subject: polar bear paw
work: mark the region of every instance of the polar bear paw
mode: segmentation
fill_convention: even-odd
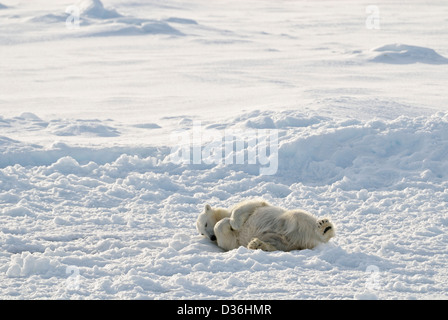
[[[247,246],[247,248],[252,250],[256,250],[260,249],[264,251],[276,251],[277,249],[272,245],[261,240],[257,238],[255,238],[251,240]]]
[[[333,235],[334,237],[334,226],[330,220],[325,218],[323,219],[319,219],[317,222],[318,233],[324,237],[329,239],[326,240],[328,241]]]

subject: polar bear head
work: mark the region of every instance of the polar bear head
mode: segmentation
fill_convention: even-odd
[[[230,217],[231,213],[230,211],[224,208],[213,208],[208,204],[206,204],[203,212],[198,216],[196,225],[198,230],[200,234],[206,236],[212,241],[216,241],[216,237],[215,235],[214,228],[217,222],[223,219],[223,218]]]

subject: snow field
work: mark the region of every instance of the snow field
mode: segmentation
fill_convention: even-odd
[[[109,149],[78,149],[65,146],[66,157],[35,145],[37,159],[22,160],[27,164],[6,165],[1,170],[1,269],[4,297],[125,299],[146,298],[178,299],[235,298],[243,299],[296,298],[424,298],[445,296],[448,216],[447,212],[446,153],[448,149],[448,116],[443,113],[413,118],[403,116],[393,120],[334,119],[313,114],[287,111],[283,112],[252,112],[227,122],[224,127],[268,124],[278,130],[279,140],[278,158],[279,166],[276,175],[262,175],[250,165],[175,164],[169,161],[170,148],[154,148],[151,156],[123,153],[114,160],[98,163],[88,159],[96,154],[108,153]],[[211,242],[197,234],[194,221],[206,202],[218,206],[229,206],[243,199],[262,196],[273,204],[291,208],[305,208],[317,216],[330,216],[337,228],[337,236],[328,244],[314,250],[269,253],[239,249],[224,253]],[[42,152],[48,154],[50,164],[28,165],[42,160]],[[18,142],[4,140],[3,148],[11,150]],[[9,125],[22,125],[10,119]]]
[[[446,41],[447,6],[445,1],[314,1],[140,1],[104,0],[30,1],[0,0],[0,299],[412,299],[447,298],[448,236],[447,183],[448,123],[446,86],[448,47]],[[303,208],[318,216],[329,216],[338,228],[336,238],[314,250],[269,253],[241,248],[226,253],[197,233],[194,222],[206,203],[226,207],[252,197],[262,197],[273,204],[288,208]],[[179,163],[171,160],[181,132],[191,139],[184,141],[192,156]],[[225,139],[230,132],[245,147],[226,156]],[[259,157],[270,132],[278,138],[267,159]],[[236,161],[254,150],[256,163]],[[261,170],[271,164],[275,171],[263,175]],[[247,133],[257,134],[257,140],[247,141]],[[194,164],[194,152],[199,150],[199,162]]]

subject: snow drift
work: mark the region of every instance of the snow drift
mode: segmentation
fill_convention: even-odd
[[[305,183],[315,183],[330,184],[340,180],[340,187],[354,189],[390,186],[404,178],[419,179],[421,175],[441,179],[447,178],[448,162],[444,161],[448,147],[447,141],[448,133],[448,119],[446,114],[440,113],[428,118],[410,118],[402,117],[390,122],[374,120],[365,123],[354,121],[335,123],[331,121],[321,122],[320,126],[314,125],[300,137],[290,139],[281,144],[279,151],[279,162],[281,175],[289,178],[293,181],[301,181]]]
[[[434,50],[430,48],[409,45],[399,44],[389,44],[373,49],[372,48],[373,56],[369,61],[377,62],[395,64],[409,64],[413,63],[436,64],[448,64],[448,58],[444,57],[439,54]]]

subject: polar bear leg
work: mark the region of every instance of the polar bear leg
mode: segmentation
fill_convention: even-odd
[[[289,251],[290,247],[289,243],[285,236],[277,233],[268,232],[261,235],[260,238],[253,238],[248,244],[247,248],[252,249],[260,249],[266,251]]]
[[[247,246],[248,249],[255,250],[260,249],[264,251],[277,251],[277,248],[272,245],[261,240],[257,238],[253,238],[249,243]]]
[[[270,205],[267,202],[263,201],[250,201],[246,203],[241,204],[243,205],[238,206],[234,209],[232,211],[230,219],[230,224],[233,230],[239,230],[246,221],[248,218],[257,208],[266,206]]]

